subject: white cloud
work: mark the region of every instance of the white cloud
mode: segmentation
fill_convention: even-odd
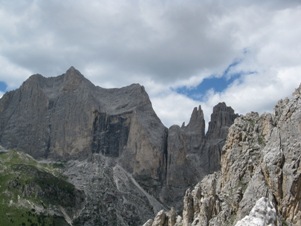
[[[284,1],[242,1],[238,0],[222,1],[198,1],[194,0],[160,1],[90,0],[89,2],[81,0],[51,1],[0,1],[0,80],[8,84],[9,89],[17,88],[26,78],[35,73],[52,76],[61,74],[72,65],[76,67],[95,84],[104,87],[119,87],[139,82],[146,87],[158,115],[166,125],[180,124],[184,121],[188,122],[193,107],[201,104],[208,122],[212,107],[222,100],[241,114],[253,110],[260,112],[270,110],[279,98],[289,95],[301,81],[301,69],[299,65],[301,61],[301,28],[297,23],[301,18],[301,4],[298,0]],[[243,59],[241,63],[230,70],[234,72],[249,71],[256,71],[256,74],[242,76],[240,80],[221,93],[207,93],[207,102],[197,102],[171,91],[174,88],[182,86],[194,87],[205,78],[213,74],[220,75],[235,59]]]
[[[170,126],[174,124],[180,125],[180,127],[184,121],[187,125],[188,120],[189,121],[193,108],[199,105],[199,103],[190,99],[190,98],[184,96],[173,92],[171,92],[166,95],[153,97],[152,100],[153,106],[160,118],[166,126]]]
[[[0,63],[1,67],[0,74],[0,81],[2,81],[6,83],[8,87],[6,88],[10,89],[8,90],[17,88],[23,81],[25,79],[30,75],[33,73],[29,70],[27,70],[27,69],[17,65],[12,62],[9,61],[4,57],[0,55]]]
[[[301,69],[301,65],[300,67],[288,68],[281,70],[275,71],[274,70],[275,74],[254,74],[246,76],[242,82],[237,84],[234,84],[225,91],[221,93],[208,92],[207,96],[208,100],[201,104],[206,106],[210,109],[217,103],[223,101],[234,108],[238,112],[244,114],[251,111],[259,111],[260,113],[267,112],[271,112],[277,101],[291,95],[294,89],[298,87],[301,81],[300,73]]]

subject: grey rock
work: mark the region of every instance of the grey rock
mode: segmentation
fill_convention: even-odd
[[[144,224],[142,225],[145,226],[152,226],[153,222],[153,221],[154,220],[150,219]]]
[[[19,89],[7,93],[0,99],[0,144],[6,148],[21,150],[39,159],[46,159],[54,161],[80,161],[74,166],[69,164],[65,175],[70,176],[77,172],[77,176],[71,182],[84,191],[87,197],[87,204],[74,224],[82,225],[97,225],[97,219],[103,226],[111,222],[109,225],[136,225],[153,216],[154,213],[163,208],[153,196],[157,196],[162,186],[161,184],[164,179],[166,167],[166,143],[167,131],[153,110],[148,96],[143,86],[136,84],[118,89],[105,89],[95,86],[72,66],[66,73],[57,77],[46,78],[41,75],[34,75],[24,82]],[[112,170],[119,165],[130,176],[126,177],[130,182],[126,190],[118,190],[114,181],[115,173],[119,170]],[[99,172],[104,176],[92,177],[93,173]],[[131,196],[127,194],[131,189],[135,190]],[[123,203],[119,200],[128,200]]]
[[[266,198],[262,197],[257,201],[255,205],[252,209],[250,213],[250,215],[246,216],[241,220],[236,223],[235,226],[252,226],[263,225],[276,226],[277,224],[277,212],[273,204]]]
[[[211,116],[211,120],[209,124],[208,130],[206,134],[206,140],[205,144],[203,148],[203,152],[207,153],[207,168],[210,173],[220,170],[221,152],[226,140],[228,133],[230,127],[238,116],[231,107],[228,106],[224,103],[220,103],[213,107],[213,112]]]
[[[183,204],[181,200],[186,189],[189,187],[194,185],[208,174],[220,169],[220,161],[221,151],[226,139],[229,127],[233,124],[234,120],[237,116],[231,107],[227,107],[225,103],[220,103],[214,107],[207,133],[205,135],[205,124],[203,112],[201,108],[194,108],[189,122],[186,127],[183,123],[182,127],[176,126],[176,125],[169,128],[167,145],[168,147],[166,184],[162,193],[162,201],[168,205],[176,207],[176,209],[181,209]]]
[[[164,207],[152,196],[145,191],[130,174],[117,164],[115,160],[110,157],[107,157],[100,154],[94,154],[91,158],[84,160],[71,160],[67,162],[64,170],[64,174],[72,184],[74,184],[79,190],[83,190],[86,195],[86,200],[85,205],[78,216],[73,222],[73,225],[87,226],[90,225],[104,225],[113,226],[118,225],[122,226],[135,225],[140,225],[148,219],[153,217],[153,214]]]
[[[166,206],[174,206],[175,210],[165,214],[165,225],[180,224],[180,218],[176,216],[176,212],[182,209],[182,196],[187,188],[194,185],[208,174],[220,169],[221,149],[224,144],[229,127],[237,116],[231,108],[222,103],[214,107],[207,134],[205,134],[205,123],[202,108],[194,108],[188,126],[173,126],[168,130],[161,122],[155,113],[144,87],[136,84],[117,89],[105,89],[95,86],[72,66],[66,73],[56,77],[46,78],[39,74],[33,75],[23,83],[20,88],[5,94],[0,101],[0,145],[6,148],[21,150],[41,160],[45,159],[53,161],[68,161],[68,166],[65,170],[65,174],[76,187],[85,192],[87,199],[86,205],[74,222],[74,225],[132,225],[139,224],[150,218],[161,209],[166,209]],[[187,207],[190,218],[189,223],[193,218]],[[193,213],[197,212],[198,206],[193,202],[196,209]],[[187,219],[185,215],[183,222]]]
[[[184,197],[184,209],[179,221],[179,225],[225,226],[230,225],[288,225],[297,226],[301,224],[301,212],[300,208],[301,196],[301,166],[300,162],[301,150],[301,131],[300,127],[301,115],[301,86],[293,93],[292,97],[281,100],[276,105],[274,114],[266,114],[260,115],[254,112],[236,118],[233,125],[229,129],[226,141],[221,153],[221,168],[219,172],[206,176],[197,184],[193,190],[188,189]]]
[[[166,221],[166,215],[164,211],[165,210],[160,210],[162,211],[159,211],[154,219],[153,224],[152,222],[152,226],[164,226]]]
[[[7,148],[12,148],[24,151],[37,158],[47,158],[65,160],[80,158],[84,159],[94,153],[100,153],[106,156],[118,158],[122,165],[136,177],[155,186],[164,174],[164,164],[166,140],[166,129],[153,110],[148,96],[143,87],[137,84],[118,89],[105,89],[95,86],[82,75],[72,66],[66,73],[58,77],[46,78],[40,75],[33,75],[18,89],[5,94],[0,102],[0,144]]]

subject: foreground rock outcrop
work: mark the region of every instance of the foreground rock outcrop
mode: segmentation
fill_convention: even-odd
[[[255,205],[252,209],[249,215],[245,216],[242,220],[238,221],[235,226],[246,226],[267,225],[276,225],[277,223],[277,211],[274,206],[273,203],[266,198],[262,197],[257,201]]]
[[[184,197],[184,206],[182,215],[177,217],[177,222],[170,223],[167,213],[161,211],[161,215],[165,214],[165,218],[159,223],[153,222],[152,226],[161,225],[181,225],[185,226],[192,225],[204,226],[231,225],[291,225],[296,226],[301,225],[301,167],[300,163],[301,149],[301,85],[289,99],[280,100],[276,105],[274,114],[266,114],[260,115],[253,112],[238,118],[230,128],[221,156],[221,171],[207,176],[192,189],[187,190]]]

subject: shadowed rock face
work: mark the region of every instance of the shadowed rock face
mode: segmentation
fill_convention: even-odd
[[[204,168],[207,168],[209,173],[215,172],[220,169],[221,153],[223,147],[225,143],[229,128],[234,122],[234,121],[238,116],[231,107],[228,106],[224,103],[219,103],[213,108],[213,112],[211,116],[211,120],[209,124],[208,130],[206,134],[206,139],[205,143],[203,147],[204,152],[207,154],[207,161],[208,165]]]
[[[113,157],[118,157],[121,151],[126,147],[129,134],[130,124],[130,114],[123,114],[111,116],[101,112],[95,111],[94,114],[95,114],[94,118],[92,134],[92,145],[91,147],[92,153],[100,153],[106,156]]]
[[[188,126],[183,125],[182,127],[176,126],[171,127],[168,132],[168,151],[167,174],[165,188],[166,190],[163,189],[162,195],[164,202],[181,210],[182,203],[181,202],[183,194],[188,187],[194,185],[206,175],[220,169],[220,161],[221,151],[227,135],[229,127],[233,124],[234,120],[237,116],[231,107],[227,107],[225,103],[220,103],[214,107],[207,133],[205,134],[205,124],[203,112],[201,107],[194,109],[192,113]]]

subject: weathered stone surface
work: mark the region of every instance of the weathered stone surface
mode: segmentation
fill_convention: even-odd
[[[114,159],[99,154],[95,154],[88,159],[79,161],[77,160],[69,160],[63,170],[67,179],[79,189],[84,191],[86,195],[86,200],[84,208],[73,222],[73,225],[84,226],[104,225],[113,226],[119,225],[122,226],[141,225],[149,218],[153,217],[154,213],[164,208],[155,198],[144,190],[133,177],[133,176],[120,166],[116,162]]]
[[[203,152],[207,153],[207,165],[206,167],[210,173],[220,170],[221,152],[226,140],[228,133],[230,127],[238,116],[231,107],[228,106],[224,103],[220,103],[213,107],[213,112],[211,116],[211,120],[209,124],[208,130],[206,134],[206,139],[205,144],[203,148]]]
[[[111,225],[133,225],[140,223],[153,215],[159,205],[154,197],[151,201],[146,197],[158,196],[166,173],[167,130],[163,125],[153,110],[148,95],[142,86],[135,84],[118,89],[105,89],[95,86],[72,66],[66,73],[57,77],[46,78],[41,75],[34,75],[24,82],[19,89],[7,93],[0,99],[0,144],[7,148],[21,150],[39,159],[44,159],[66,161],[81,161],[77,165],[86,164],[90,169],[70,166],[73,170],[78,172],[77,180],[71,182],[76,184],[79,179],[87,182],[81,188],[86,192],[88,203],[76,222],[80,225],[95,225],[94,220],[99,216],[98,220],[104,224],[111,221]],[[119,191],[113,183],[113,170],[114,166],[119,166],[126,171],[145,193],[133,192],[131,201],[127,196],[128,190]],[[96,171],[101,172],[106,176],[90,178],[88,169],[92,175]],[[127,206],[130,213],[127,217],[123,216]],[[140,189],[135,185],[130,185],[135,190]],[[117,203],[108,207],[108,202]],[[122,203],[120,199],[127,200],[127,203]],[[100,214],[100,210],[108,214]],[[69,176],[72,172],[66,171]],[[95,217],[91,219],[92,212]],[[93,196],[98,193],[98,198]],[[98,179],[103,181],[96,183]],[[139,200],[144,200],[142,204]],[[111,191],[106,190],[110,187]]]
[[[201,165],[201,154],[200,152],[204,142],[205,132],[205,124],[202,110],[195,108],[192,114],[191,119],[188,125],[181,128],[178,126],[173,126],[169,128],[167,142],[168,146],[167,153],[168,153],[167,160],[166,189],[166,193],[163,193],[163,201],[175,206],[178,210],[181,207],[176,204],[181,204],[181,200],[184,192],[189,186],[194,184],[206,174],[206,170],[203,169]]]
[[[152,226],[153,222],[153,221],[154,220],[150,219],[144,224],[142,225],[145,226]]]
[[[81,75],[75,68],[71,67],[65,74],[52,78],[46,78],[40,75],[33,75],[18,89],[5,94],[0,102],[0,142],[4,147],[22,150],[38,158],[47,158],[64,160],[81,158],[85,158],[93,153],[100,153],[106,156],[119,158],[121,164],[138,178],[139,177],[156,185],[163,175],[166,145],[166,129],[160,121],[154,112],[147,94],[142,86],[136,84],[118,89],[104,89],[95,86]]]
[[[220,103],[214,107],[207,133],[205,134],[205,124],[203,112],[201,108],[194,108],[189,122],[187,126],[184,125],[181,127],[175,125],[169,128],[168,134],[167,151],[167,170],[165,190],[163,190],[162,197],[163,202],[176,207],[176,209],[181,209],[182,205],[181,199],[187,187],[195,185],[199,181],[206,175],[220,169],[220,160],[221,150],[225,142],[229,127],[233,124],[234,120],[237,116],[231,107],[227,107],[225,103]]]
[[[174,208],[170,208],[172,209],[168,212],[167,213],[168,222],[167,226],[171,226],[175,225],[177,221],[176,216],[176,212]]]
[[[241,220],[236,223],[235,226],[254,226],[263,225],[276,226],[277,224],[277,212],[273,204],[266,198],[263,197],[258,200],[248,216],[246,216]]]
[[[192,190],[188,189],[184,197],[184,209],[178,225],[200,225],[204,226],[243,225],[286,225],[299,226],[301,222],[301,166],[300,162],[301,150],[301,85],[294,93],[292,97],[279,101],[275,108],[275,114],[261,114],[251,112],[234,120],[234,124],[230,127],[226,142],[221,153],[221,171],[207,176]]]
[[[165,225],[179,225],[182,220],[191,223],[197,210],[203,208],[194,201],[196,199],[192,194],[195,211],[191,213],[187,207],[187,214],[181,218],[176,216],[176,212],[182,208],[182,197],[187,187],[192,186],[208,174],[219,169],[221,150],[229,128],[236,116],[231,108],[222,103],[214,107],[207,134],[205,134],[205,123],[202,108],[194,108],[188,126],[173,126],[168,130],[163,125],[153,110],[149,97],[142,86],[135,84],[118,89],[105,89],[95,86],[72,66],[66,73],[57,77],[46,78],[41,75],[33,75],[18,89],[7,93],[0,99],[0,144],[5,147],[21,150],[41,159],[70,161],[68,167],[79,175],[75,176],[67,169],[65,173],[75,185],[85,191],[88,202],[75,223],[81,225],[93,225],[99,223],[106,225],[109,221],[113,225],[134,225],[149,218],[160,209],[165,209],[157,200],[159,200],[167,206],[175,206],[175,210],[165,214]],[[128,193],[132,188],[133,193],[130,199]],[[102,175],[98,177],[92,174],[96,172]],[[208,220],[215,212],[207,216]],[[89,219],[89,214],[95,216]],[[122,205],[130,210],[123,209]]]
[[[79,71],[71,67],[66,73],[60,76],[52,78],[46,78],[40,75],[33,75],[18,89],[5,94],[0,103],[0,129],[1,127],[0,141],[3,146],[11,148],[17,148],[27,152],[36,157],[57,157],[66,159],[75,158],[79,155],[87,156],[92,151],[97,153],[100,152],[105,155],[118,157],[126,147],[130,129],[132,117],[140,117],[144,114],[149,115],[149,118],[153,116],[152,120],[146,120],[141,124],[141,129],[147,129],[148,123],[155,123],[152,133],[157,133],[159,137],[165,133],[165,129],[153,111],[148,96],[142,86],[136,84],[119,89],[104,89],[95,86],[81,75]],[[163,141],[152,140],[154,146]]]
[[[160,210],[162,211],[159,211],[154,219],[153,224],[152,222],[152,226],[164,226],[165,224],[166,219],[166,215],[164,211],[165,210]]]

